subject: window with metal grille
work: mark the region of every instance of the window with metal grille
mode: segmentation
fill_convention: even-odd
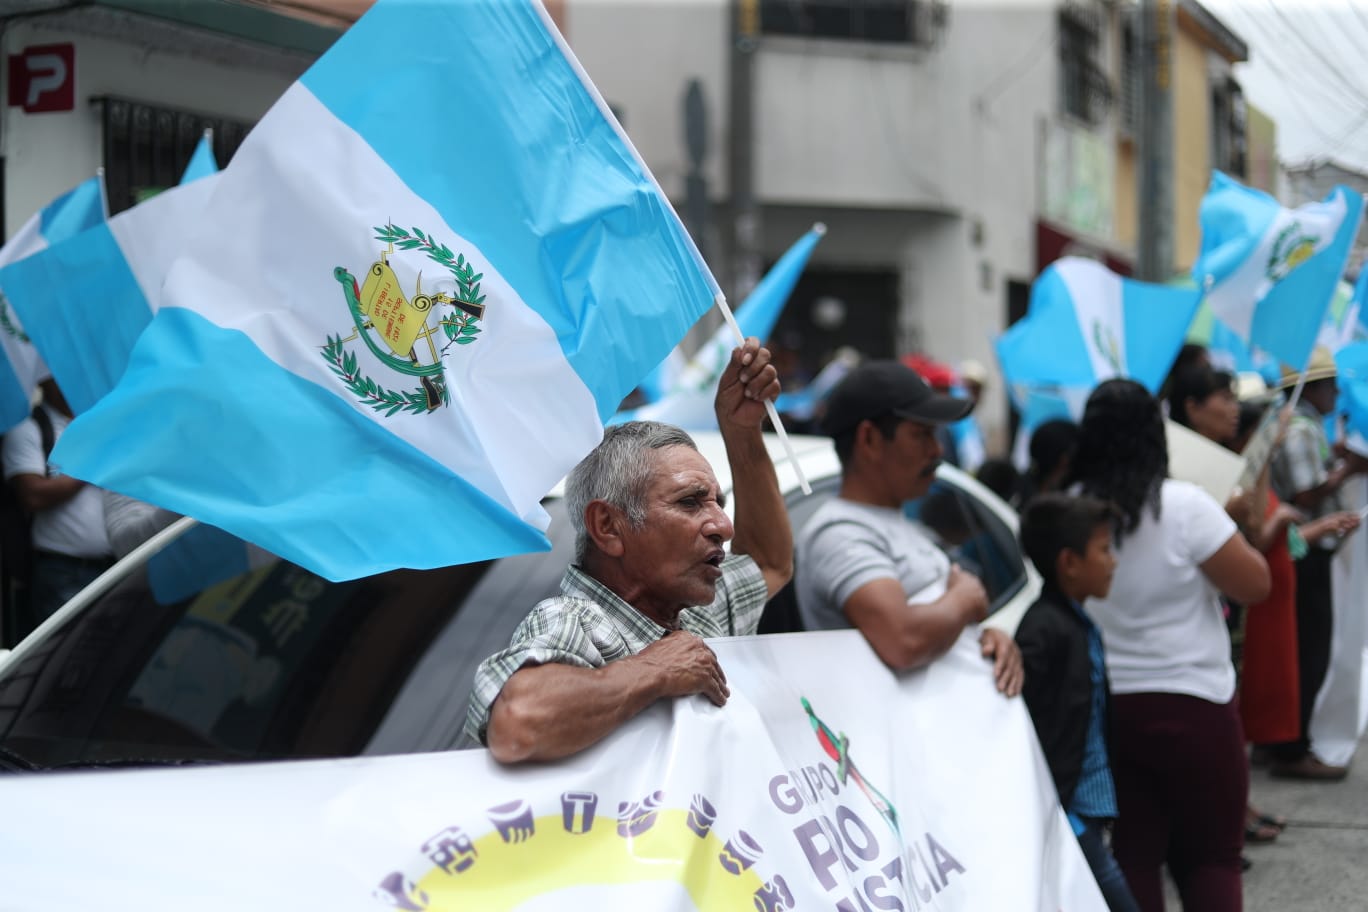
[[[121,212],[167,188],[178,184],[185,167],[205,129],[213,130],[213,150],[220,169],[226,165],[250,129],[251,124],[222,117],[158,106],[116,97],[105,96],[95,99],[101,110],[105,180],[111,214]]]
[[[1121,132],[1134,137],[1138,127],[1139,107],[1139,57],[1138,26],[1134,14],[1127,16],[1122,20],[1120,38],[1121,42],[1120,55],[1120,103],[1119,107]]]
[[[760,0],[761,30],[764,34],[847,39],[888,43],[907,43],[928,46],[934,44],[946,25],[948,10],[945,0]]]
[[[1214,79],[1211,91],[1212,106],[1211,129],[1212,167],[1240,178],[1246,177],[1247,143],[1246,132],[1246,108],[1241,86],[1232,78]]]
[[[1088,124],[1096,124],[1100,122],[1112,100],[1111,87],[1098,64],[1099,50],[1099,25],[1093,16],[1085,15],[1084,10],[1068,6],[1059,16],[1059,49],[1061,88],[1061,105],[1063,112]]]

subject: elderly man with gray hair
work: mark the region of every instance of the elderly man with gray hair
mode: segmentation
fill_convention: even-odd
[[[720,381],[715,406],[735,490],[735,523],[724,512],[725,498],[710,466],[687,433],[670,425],[637,421],[608,428],[602,442],[569,475],[565,497],[576,532],[576,559],[563,576],[561,594],[537,604],[515,631],[510,646],[483,662],[477,671],[466,726],[467,733],[487,745],[495,759],[505,763],[564,758],[595,743],[659,699],[701,694],[720,707],[729,695],[724,673],[704,638],[755,633],[765,602],[788,582],[792,572],[792,534],[775,473],[763,442],[764,401],[776,399],[780,386],[768,351],[750,338],[733,353]],[[722,548],[731,540],[730,557]]]

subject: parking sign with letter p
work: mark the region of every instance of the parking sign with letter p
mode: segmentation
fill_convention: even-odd
[[[75,92],[75,49],[72,43],[30,47],[9,58],[8,82],[9,86],[8,103],[11,107],[21,107],[28,113],[64,111],[74,110]]]

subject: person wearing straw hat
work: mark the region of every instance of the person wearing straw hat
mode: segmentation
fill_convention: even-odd
[[[573,469],[566,483],[567,512],[576,531],[576,556],[561,582],[561,594],[539,603],[516,629],[510,646],[487,659],[477,670],[466,725],[468,735],[487,744],[493,757],[504,764],[566,757],[597,742],[657,700],[700,694],[721,707],[729,696],[725,675],[704,637],[754,634],[765,602],[790,580],[792,564],[792,535],[786,509],[761,431],[767,408],[781,388],[768,351],[751,339],[734,351],[719,383],[715,407],[734,482],[735,526],[723,510],[725,497],[711,468],[684,430],[656,422],[634,421],[608,428],[601,443]]]
[[[1345,523],[1307,543],[1306,554],[1296,561],[1296,603],[1300,697],[1300,734],[1297,740],[1273,747],[1273,776],[1312,780],[1340,780],[1346,776],[1348,768],[1325,763],[1311,752],[1308,727],[1315,700],[1328,669],[1332,644],[1333,609],[1330,565],[1343,535],[1357,525],[1357,515],[1345,512],[1340,489],[1351,476],[1368,470],[1368,462],[1353,453],[1342,459],[1331,449],[1324,426],[1324,417],[1334,411],[1337,396],[1336,365],[1328,349],[1316,347],[1305,372],[1304,385],[1282,444],[1274,452],[1270,482],[1277,496],[1313,520],[1339,513],[1347,518]],[[1283,391],[1295,388],[1301,378],[1301,372],[1285,365],[1277,388]]]
[[[949,650],[964,631],[985,619],[989,600],[981,580],[949,559],[919,525],[904,518],[903,504],[928,495],[943,454],[935,429],[964,417],[973,406],[969,400],[936,392],[918,372],[897,361],[872,361],[855,368],[830,395],[821,430],[833,438],[841,469],[840,493],[821,506],[800,532],[795,589],[800,612],[806,629],[859,628],[878,657],[895,670],[923,667]],[[986,627],[979,636],[982,655],[992,661],[995,684],[1007,697],[1019,694],[1023,679],[1022,655],[1009,633]]]

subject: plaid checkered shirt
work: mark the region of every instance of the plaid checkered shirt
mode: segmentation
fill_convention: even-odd
[[[561,594],[539,602],[514,631],[510,646],[483,661],[476,672],[465,729],[467,736],[484,744],[491,706],[510,677],[523,666],[558,663],[593,669],[637,653],[666,634],[668,630],[648,618],[573,564],[561,579]],[[710,605],[687,608],[678,616],[681,628],[704,638],[754,634],[768,596],[765,580],[754,560],[744,555],[730,555],[724,561],[715,599]]]
[[[1271,472],[1271,486],[1281,500],[1290,504],[1296,494],[1312,489],[1324,483],[1335,460],[1326,435],[1322,415],[1305,400],[1300,400],[1294,410],[1294,416],[1289,426],[1282,447],[1274,453]],[[1311,520],[1345,509],[1341,492],[1337,490],[1306,511]],[[1335,550],[1341,542],[1337,536],[1330,534],[1311,544],[1327,550]]]

